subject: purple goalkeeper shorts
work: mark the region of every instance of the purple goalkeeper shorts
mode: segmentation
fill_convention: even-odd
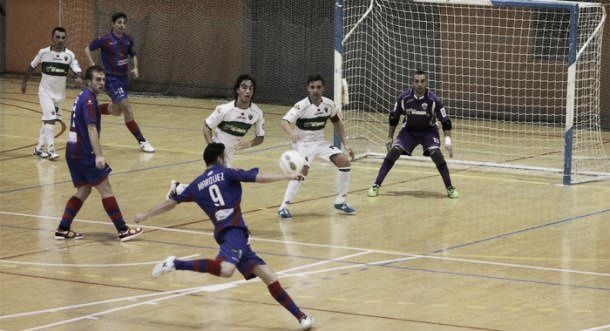
[[[242,228],[228,228],[223,230],[220,236],[220,250],[217,256],[218,259],[234,264],[245,279],[250,279],[256,277],[252,270],[258,265],[264,265],[266,264],[250,247],[247,230]]]
[[[117,103],[121,101],[120,100],[128,98],[127,91],[127,76],[122,76],[106,75],[106,91],[108,95],[112,100],[113,103]]]
[[[421,131],[410,131],[403,128],[398,134],[392,146],[397,146],[404,150],[407,155],[411,155],[412,151],[416,146],[421,144],[424,151],[434,149],[440,149],[440,141],[437,129],[433,128],[427,130]]]

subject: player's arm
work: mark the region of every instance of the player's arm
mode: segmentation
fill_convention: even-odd
[[[290,175],[280,174],[257,174],[255,181],[255,182],[260,183],[267,183],[285,180],[296,180],[301,181],[305,179],[305,178],[301,173],[297,173],[297,174]]]
[[[205,121],[204,122],[202,129],[203,135],[206,142],[208,144],[212,143],[212,131],[211,129]]]
[[[330,118],[330,119],[333,124],[335,132],[338,135],[340,142],[353,160],[355,156],[355,155],[352,149],[347,145],[345,131],[345,127],[343,122],[337,113],[336,115]]]
[[[89,62],[90,67],[91,66],[95,65],[95,63],[92,57],[91,51],[90,49],[90,45],[89,45],[85,47],[84,51],[87,58]]]
[[[95,155],[95,164],[98,169],[103,169],[106,163],[105,159],[102,153],[101,145],[99,140],[99,136],[97,128],[95,124],[88,124],[87,126],[89,139]]]
[[[256,136],[252,139],[247,141],[241,141],[241,140],[234,146],[235,150],[240,150],[252,147],[261,144],[264,140],[264,136]]]
[[[137,57],[138,56],[134,55],[132,57],[133,64],[133,68],[131,71],[132,74],[135,79],[139,78],[138,61]]]
[[[435,109],[435,114],[437,118],[441,123],[441,124],[445,139],[444,143],[446,149],[451,159],[453,156],[452,141],[451,136],[452,124],[451,120],[447,114],[445,107],[437,99],[437,109]]]
[[[166,212],[174,208],[178,204],[175,200],[171,199],[167,199],[155,206],[145,212],[136,214],[134,220],[137,224],[149,218]]]
[[[394,134],[395,131],[400,119],[400,112],[396,110],[398,106],[398,101],[394,111],[390,112],[388,122],[389,123],[388,130],[388,136],[386,142],[386,147],[387,151],[390,151],[391,147],[392,147]]]
[[[30,65],[29,64],[27,70],[26,68],[26,73],[21,85],[21,89],[22,93],[25,93],[27,88],[27,82],[35,69]]]
[[[287,120],[282,118],[281,123],[281,127],[286,134],[290,137],[292,143],[296,143],[298,140],[298,136],[293,124]]]

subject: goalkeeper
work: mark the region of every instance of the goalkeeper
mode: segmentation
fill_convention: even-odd
[[[442,178],[447,191],[448,197],[454,199],[460,196],[452,184],[447,164],[440,148],[440,140],[437,125],[437,120],[441,122],[445,138],[445,145],[450,157],[453,157],[450,134],[452,125],[444,107],[435,93],[427,88],[427,74],[422,71],[417,71],[412,77],[412,86],[402,93],[395,103],[394,110],[390,112],[388,138],[386,146],[388,152],[378,172],[377,178],[368,191],[369,198],[379,196],[380,186],[397,159],[404,153],[410,155],[415,147],[421,144],[424,150],[424,154],[429,156],[435,164]],[[395,140],[393,136],[401,115],[405,115],[402,126]]]

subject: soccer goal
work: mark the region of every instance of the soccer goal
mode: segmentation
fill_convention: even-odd
[[[604,150],[600,125],[600,76],[602,36],[606,13],[599,3],[541,0],[522,1],[448,0],[335,0],[335,100],[342,108],[351,144],[366,157],[384,156],[388,125],[387,116],[399,94],[409,86],[412,73],[418,69],[428,72],[429,87],[436,90],[452,118],[455,159],[448,161],[466,164],[561,173],[565,184],[608,178],[610,174],[610,160]]]

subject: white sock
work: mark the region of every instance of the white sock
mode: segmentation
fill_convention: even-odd
[[[43,122],[40,129],[38,143],[36,147],[37,150],[41,150],[43,146],[45,143],[46,138],[45,135],[45,125]]]
[[[301,182],[296,180],[290,180],[287,186],[287,187],[284,198],[281,205],[279,209],[287,208],[289,203],[293,200],[301,185]]]
[[[47,150],[50,154],[51,153],[55,152],[54,141],[54,124],[44,124],[45,128],[45,135],[47,146]]]
[[[350,183],[351,171],[350,167],[343,168],[339,168],[336,179],[337,195],[335,200],[335,204],[341,204],[346,201],[346,197]]]
[[[188,186],[190,184],[186,183],[188,184],[179,184],[176,188],[176,192],[178,195],[182,193]]]

